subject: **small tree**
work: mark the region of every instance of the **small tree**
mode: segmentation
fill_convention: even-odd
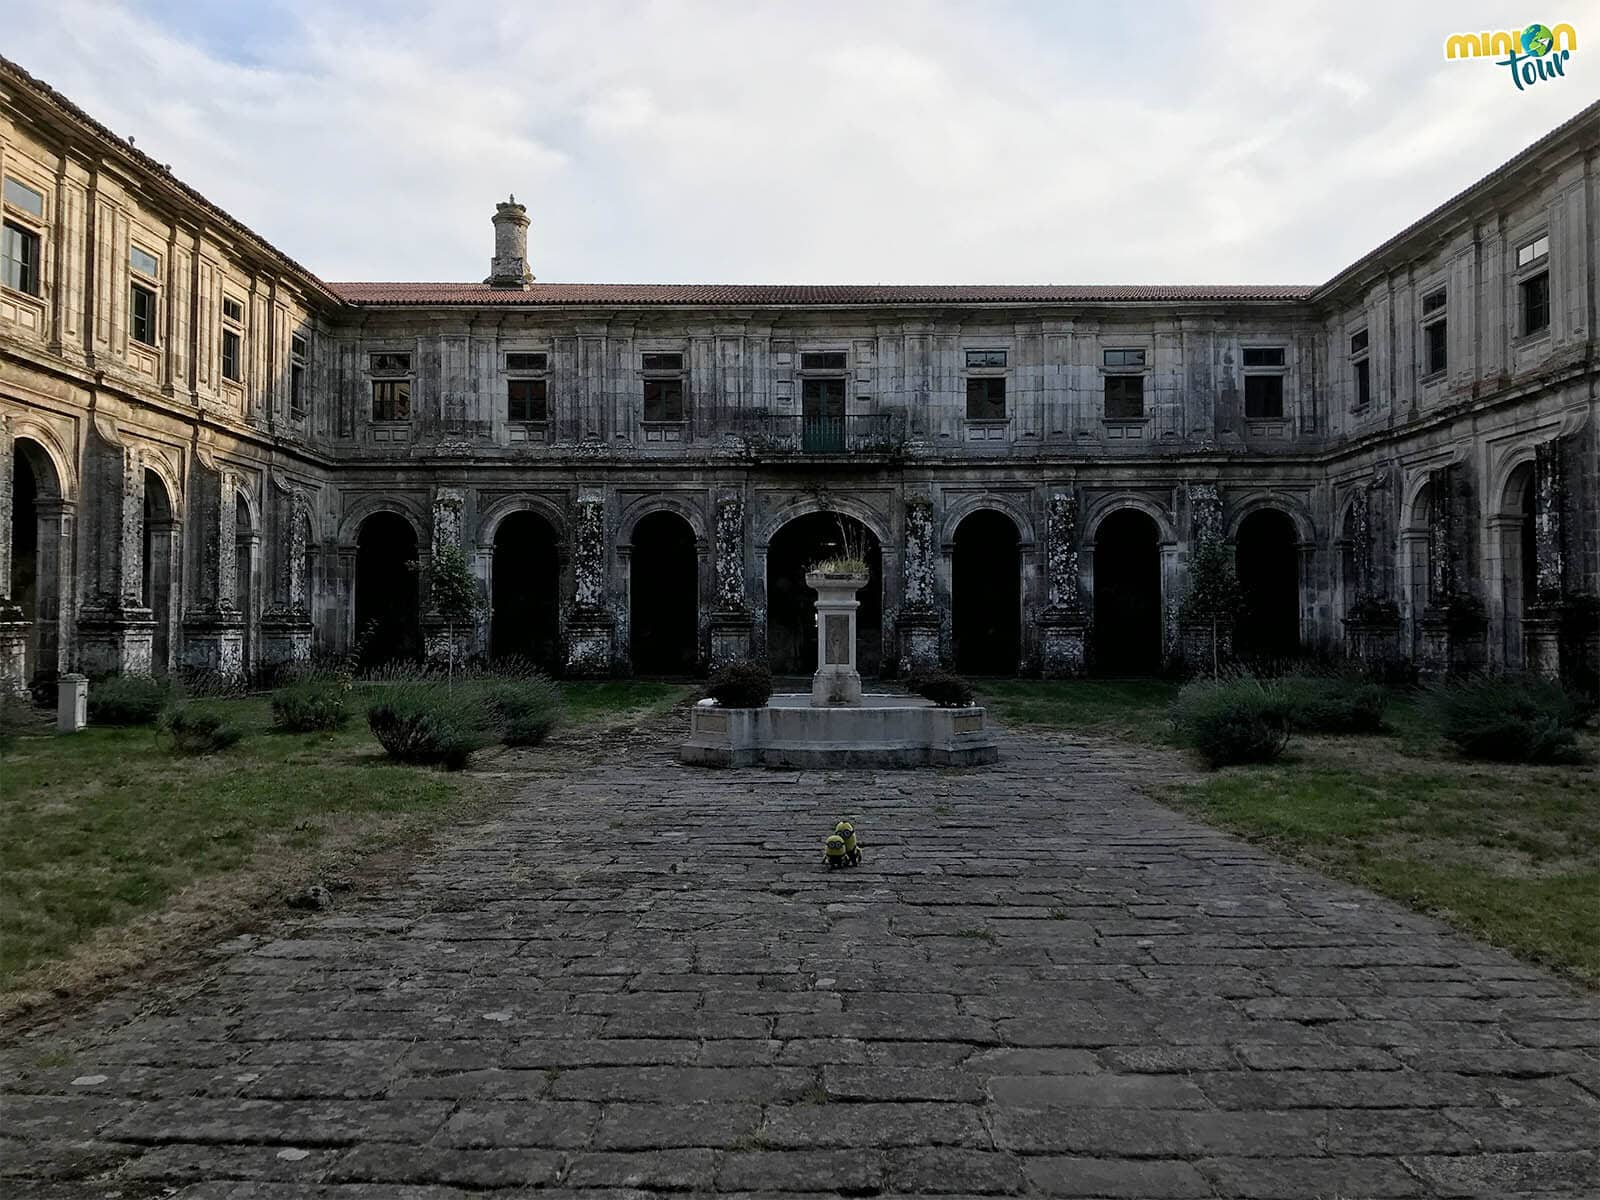
[[[429,607],[446,623],[449,642],[447,656],[448,684],[453,689],[453,663],[456,644],[456,626],[475,619],[483,605],[476,580],[468,567],[466,557],[462,550],[453,546],[442,546],[435,551],[429,569]]]
[[[1218,630],[1222,621],[1234,619],[1242,603],[1242,591],[1238,581],[1234,557],[1229,548],[1221,542],[1210,542],[1200,547],[1191,559],[1188,588],[1179,607],[1179,619],[1186,624],[1209,624],[1211,629],[1211,650],[1213,662],[1213,678],[1219,674]]]

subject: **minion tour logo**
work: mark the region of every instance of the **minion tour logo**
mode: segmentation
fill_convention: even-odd
[[[1445,59],[1491,57],[1496,65],[1507,67],[1516,88],[1521,91],[1543,80],[1565,77],[1565,64],[1577,47],[1575,28],[1569,24],[1557,24],[1554,28],[1535,22],[1520,31],[1470,33],[1449,35],[1445,43]]]

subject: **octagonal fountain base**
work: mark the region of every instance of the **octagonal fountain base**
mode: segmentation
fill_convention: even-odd
[[[699,766],[838,767],[900,768],[930,766],[953,767],[981,765],[999,761],[998,745],[982,707],[940,708],[916,696],[864,694],[859,705],[814,706],[809,694],[778,694],[764,708],[722,708],[709,699],[699,702],[692,711],[691,737],[680,747],[680,761]]]

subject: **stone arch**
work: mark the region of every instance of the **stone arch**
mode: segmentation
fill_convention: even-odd
[[[1160,668],[1164,647],[1164,604],[1162,550],[1163,530],[1158,516],[1149,504],[1121,504],[1113,509],[1099,512],[1090,527],[1093,539],[1094,653],[1096,669],[1110,674],[1148,674]]]
[[[775,673],[810,674],[816,667],[815,597],[804,583],[805,567],[824,554],[829,543],[837,540],[837,522],[840,518],[865,535],[869,582],[858,594],[857,661],[862,675],[878,675],[884,660],[883,611],[885,549],[880,531],[850,511],[864,506],[831,505],[826,508],[813,502],[803,502],[785,510],[790,517],[775,527],[768,522],[765,543],[757,548],[765,557],[766,624],[768,657]]]
[[[1265,510],[1281,512],[1292,523],[1298,542],[1302,545],[1310,545],[1316,542],[1315,522],[1304,502],[1285,494],[1271,491],[1264,491],[1249,494],[1231,508],[1225,532],[1226,540],[1236,543],[1239,530],[1245,521],[1255,513]]]
[[[20,424],[12,446],[12,515],[9,554],[10,568],[9,593],[29,623],[21,664],[25,682],[53,680],[59,669],[62,643],[62,617],[70,610],[62,595],[69,586],[73,567],[61,513],[68,499],[71,477],[63,473],[58,447],[45,428],[29,422]]]
[[[480,512],[478,524],[477,544],[486,549],[494,545],[501,525],[506,519],[520,512],[531,512],[544,519],[557,535],[558,545],[564,546],[568,533],[567,514],[560,505],[543,496],[520,494],[502,498]]]
[[[551,672],[560,666],[560,608],[562,563],[564,558],[562,529],[546,506],[519,504],[515,507],[501,506],[493,515],[489,543],[480,542],[480,555],[487,555],[490,604],[489,652],[495,659],[524,658]]]
[[[1031,545],[1036,543],[1034,524],[1030,513],[1008,496],[990,493],[964,497],[946,509],[940,532],[940,545],[949,547],[954,544],[957,530],[968,517],[978,511],[992,511],[1006,516],[1015,528],[1019,545]]]
[[[254,666],[258,648],[258,635],[256,612],[259,605],[257,569],[260,549],[261,526],[259,510],[243,480],[238,480],[234,489],[234,506],[235,570],[234,593],[242,621],[242,664],[248,673]]]
[[[370,496],[355,502],[340,518],[337,527],[339,544],[347,546],[358,545],[360,528],[370,517],[382,513],[388,513],[400,518],[410,526],[420,548],[426,547],[430,540],[431,523],[421,505],[409,497],[381,496]]]
[[[619,547],[632,546],[635,530],[639,523],[656,514],[664,512],[674,514],[687,524],[698,546],[705,547],[708,543],[708,529],[705,517],[698,505],[669,494],[641,497],[625,509],[618,521],[617,543]]]
[[[19,452],[23,442],[29,443],[29,462],[36,476],[41,476],[39,469],[41,461],[50,469],[43,474],[49,478],[50,491],[41,494],[41,499],[58,502],[73,502],[77,495],[77,477],[73,467],[74,457],[64,446],[52,428],[37,421],[21,418],[13,422],[13,452]]]
[[[1499,617],[1499,643],[1496,649],[1508,667],[1523,668],[1529,665],[1523,626],[1537,603],[1536,458],[1532,444],[1504,456],[1491,496],[1492,507],[1487,514],[1491,544],[1488,564],[1486,596],[1491,612]]]
[[[1001,506],[979,505],[970,507],[966,516],[955,528],[951,542],[952,645],[957,669],[967,674],[1014,675],[1019,670],[1022,648],[1022,533],[1009,511]]]
[[[1298,656],[1301,646],[1302,606],[1300,547],[1304,544],[1303,531],[1291,513],[1273,504],[1259,504],[1241,517],[1233,531],[1236,569],[1242,595],[1242,610],[1235,631],[1235,649],[1244,659],[1277,660]]]
[[[417,659],[422,651],[418,576],[408,566],[419,555],[422,542],[417,525],[404,513],[388,506],[370,510],[355,529],[356,555],[353,603],[355,644],[361,666],[370,667],[398,659]]]
[[[706,543],[677,505],[657,506],[628,523],[627,555],[630,656],[634,669],[640,673],[680,675],[694,672],[698,662],[700,548]]]
[[[1171,514],[1160,505],[1141,495],[1134,493],[1115,493],[1096,502],[1085,516],[1080,544],[1084,548],[1094,547],[1102,523],[1119,511],[1136,510],[1153,520],[1158,534],[1158,544],[1165,546],[1175,545],[1179,540]]]
[[[177,493],[159,467],[159,457],[152,455],[145,458],[143,474],[143,513],[142,601],[151,610],[155,624],[152,641],[152,667],[158,673],[166,673],[172,665],[175,617],[173,597],[177,580],[180,545]]]
[[[888,520],[882,514],[868,504],[852,498],[834,496],[825,502],[815,497],[797,501],[781,509],[768,518],[757,532],[754,540],[758,550],[768,547],[774,535],[785,526],[799,518],[818,513],[834,513],[850,517],[860,523],[877,540],[880,550],[895,545]]]

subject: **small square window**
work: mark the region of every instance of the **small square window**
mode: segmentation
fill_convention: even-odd
[[[1519,283],[1521,319],[1521,332],[1525,336],[1541,333],[1549,328],[1550,320],[1549,279],[1548,271],[1543,271]]]
[[[1445,307],[1447,298],[1446,289],[1440,288],[1425,295],[1422,300],[1421,310],[1424,315],[1441,310]]]
[[[806,371],[844,371],[846,367],[846,354],[842,352],[816,352],[801,354],[801,370]]]
[[[241,343],[239,334],[231,330],[224,330],[222,334],[221,365],[223,377],[231,381],[238,382],[242,379],[242,370],[240,358]]]
[[[683,370],[683,355],[679,353],[647,353],[642,355],[643,370],[650,372],[677,372]]]
[[[1104,414],[1107,420],[1134,420],[1144,418],[1144,376],[1139,374],[1105,375]]]
[[[307,339],[303,336],[297,334],[291,336],[291,355],[295,358],[303,361],[309,358],[309,348]]]
[[[522,352],[514,352],[506,354],[506,370],[513,372],[541,372],[547,370],[547,357],[546,353]]]
[[[1547,234],[1542,235],[1518,248],[1516,254],[1516,266],[1520,268],[1531,264],[1548,255],[1549,251],[1549,238]]]
[[[243,323],[243,307],[241,302],[225,296],[222,301],[222,312],[225,320],[235,323]]]
[[[136,246],[131,246],[129,254],[129,265],[133,270],[150,277],[155,278],[159,277],[159,261],[157,257]]]
[[[1281,419],[1283,415],[1283,375],[1249,375],[1245,377],[1245,414],[1248,419]]]
[[[644,380],[643,420],[647,422],[682,422],[685,418],[683,382],[681,378],[661,378]]]
[[[1444,371],[1447,366],[1447,322],[1442,319],[1424,327],[1424,360],[1425,374],[1430,375]]]
[[[1007,366],[1007,352],[1003,350],[967,350],[964,355],[967,368],[1003,368]]]
[[[40,239],[36,233],[8,221],[3,224],[3,241],[0,245],[0,283],[9,288],[32,295],[39,295]]]
[[[1142,349],[1110,349],[1103,352],[1103,364],[1107,367],[1134,367],[1141,368],[1146,365],[1146,351]]]
[[[370,371],[374,374],[386,374],[409,373],[411,366],[411,356],[407,353],[382,352],[370,354]]]
[[[966,414],[968,420],[985,421],[1001,421],[1007,419],[1006,402],[1006,378],[999,376],[969,377],[966,382],[967,397]]]
[[[156,345],[156,316],[157,308],[155,292],[134,283],[131,287],[130,304],[130,334],[135,341],[150,346]]]
[[[1245,368],[1256,367],[1262,368],[1269,367],[1281,367],[1285,365],[1285,351],[1281,348],[1244,348],[1242,355],[1242,363]]]
[[[44,195],[35,189],[12,178],[5,177],[3,187],[4,200],[20,209],[42,219],[44,212]]]
[[[1364,408],[1370,403],[1371,395],[1371,383],[1370,360],[1363,358],[1354,363],[1355,377],[1355,403],[1357,408]]]
[[[406,380],[373,380],[372,419],[376,421],[401,421],[410,419],[410,382]]]
[[[508,381],[508,420],[515,422],[543,422],[547,420],[547,381],[543,379],[513,379]]]
[[[1369,331],[1364,329],[1350,336],[1349,346],[1351,355],[1362,353],[1367,350],[1369,345]]]

